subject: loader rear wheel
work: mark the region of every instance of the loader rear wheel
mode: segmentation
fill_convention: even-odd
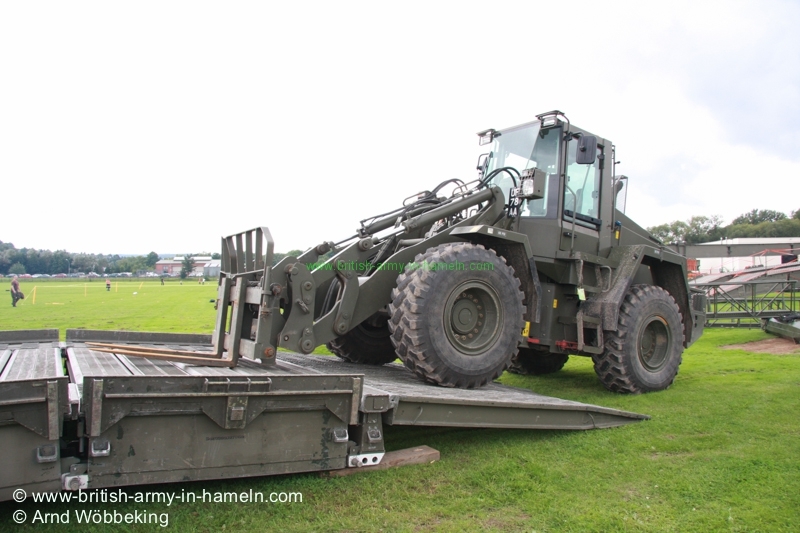
[[[523,375],[542,375],[554,373],[560,371],[564,366],[570,357],[566,354],[557,354],[545,353],[534,350],[521,348],[518,353],[512,360],[508,371],[512,373]]]
[[[684,339],[682,317],[676,302],[668,292],[660,287],[648,285],[635,285],[629,289],[620,308],[617,331],[607,332],[604,353],[593,357],[595,371],[606,388],[614,392],[629,393],[639,393],[663,390],[672,385],[682,359]]]
[[[393,361],[398,358],[391,340],[386,316],[376,313],[347,333],[331,341],[326,345],[330,351],[340,358],[348,362],[380,366]]]
[[[393,290],[389,326],[397,353],[411,371],[426,381],[448,387],[472,388],[482,386],[501,375],[515,354],[523,325],[523,296],[512,268],[492,250],[469,243],[454,243],[438,246],[416,256],[414,265],[398,277],[398,287]]]

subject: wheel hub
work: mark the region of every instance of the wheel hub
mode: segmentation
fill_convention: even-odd
[[[445,333],[449,341],[460,351],[469,355],[478,355],[494,343],[499,333],[499,327],[502,322],[502,313],[498,293],[488,284],[481,281],[470,281],[460,285],[452,292],[445,305],[444,314]]]
[[[639,338],[639,358],[645,368],[651,371],[657,371],[664,367],[668,359],[667,355],[670,347],[670,333],[666,321],[661,317],[657,316],[651,318],[642,329]]]
[[[478,302],[468,297],[461,297],[456,302],[453,309],[453,329],[460,334],[470,334],[477,324],[480,313]]]

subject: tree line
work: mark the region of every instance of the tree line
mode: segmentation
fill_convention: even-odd
[[[81,272],[86,274],[93,272],[101,275],[116,273],[132,273],[146,271],[153,271],[160,256],[154,251],[146,255],[136,256],[105,255],[101,254],[70,253],[64,250],[51,251],[28,248],[17,249],[13,244],[0,241],[0,274],[6,275],[15,274],[44,274],[53,275],[61,273]],[[211,258],[218,259],[220,254],[213,254]],[[191,253],[186,255],[191,258]]]
[[[750,237],[800,237],[800,209],[792,212],[790,217],[779,211],[755,209],[736,218],[727,226],[720,215],[704,216],[694,216],[685,222],[679,220],[647,228],[649,232],[667,244],[683,243],[696,244],[729,238]],[[17,249],[13,244],[0,241],[0,274],[43,274],[54,275],[59,273],[82,272],[87,274],[93,272],[101,275],[115,273],[153,271],[159,256],[155,251],[143,256],[131,256],[73,253],[62,250],[53,251],[28,248]],[[274,252],[273,265],[286,256],[299,256],[304,251],[296,249],[286,253]],[[192,254],[185,254],[182,276],[191,271]],[[218,260],[221,254],[215,253],[211,257]]]
[[[752,237],[800,237],[800,209],[792,212],[790,216],[778,211],[755,209],[736,218],[728,225],[723,225],[723,220],[721,216],[715,215],[709,217],[703,216],[694,216],[686,221],[677,220],[672,222],[647,228],[649,232],[667,244],[685,243],[690,244],[697,244],[725,239]]]
[[[55,275],[61,273],[81,272],[86,274],[93,272],[100,275],[116,273],[131,273],[153,271],[160,256],[154,251],[146,255],[136,256],[105,255],[101,254],[71,253],[64,250],[51,251],[28,248],[17,249],[13,243],[0,242],[0,274],[6,275],[37,274]],[[208,254],[185,254],[181,272],[183,278],[193,269],[193,259],[195,255],[209,255]],[[273,265],[285,256],[300,256],[304,250],[295,249],[285,253],[275,252],[273,256]],[[220,253],[213,253],[211,259],[220,259]]]

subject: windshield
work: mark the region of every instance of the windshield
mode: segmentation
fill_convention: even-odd
[[[559,143],[561,128],[540,129],[539,121],[503,131],[494,138],[485,176],[497,168],[511,167],[522,173],[524,169],[537,168],[544,171],[549,177],[545,182],[544,198],[524,202],[520,209],[520,215],[544,217],[549,215],[555,216],[554,207],[548,205],[548,198],[551,194],[551,190],[557,188],[557,176]],[[513,182],[508,173],[502,172],[491,180],[490,184],[499,186],[508,199]]]

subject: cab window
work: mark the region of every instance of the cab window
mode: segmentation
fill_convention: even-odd
[[[576,220],[585,220],[589,219],[600,220],[600,195],[601,173],[600,165],[602,150],[598,145],[597,152],[597,157],[594,164],[590,165],[576,163],[577,139],[573,138],[568,144],[566,178],[566,185],[564,191],[564,217],[570,219],[577,214]]]

